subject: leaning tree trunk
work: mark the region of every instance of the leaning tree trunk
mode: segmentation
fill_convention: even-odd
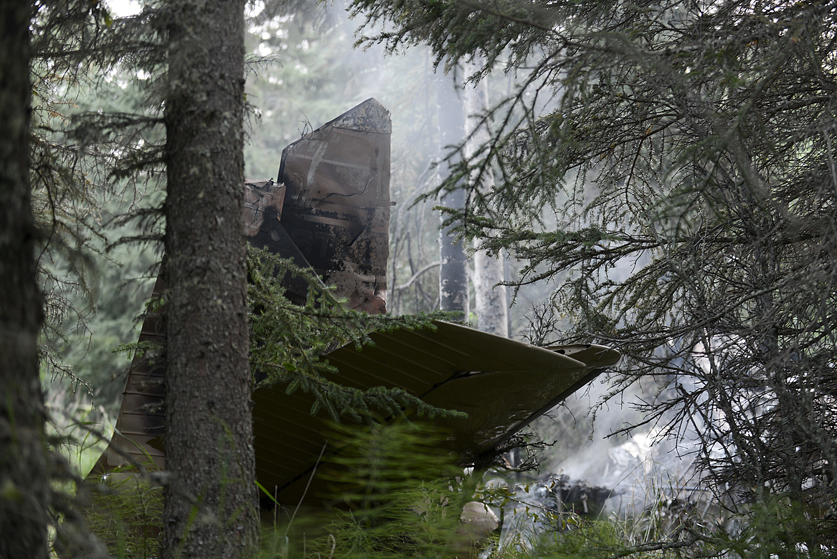
[[[253,448],[246,290],[245,245],[242,216],[243,185],[244,37],[243,0],[205,0],[201,2],[167,1],[169,74],[165,109],[167,182],[166,235],[163,275],[167,286],[166,469],[170,477],[165,488],[163,557],[243,558],[256,555],[258,540],[257,497],[254,482],[255,460]]]
[[[508,337],[508,308],[506,286],[500,285],[504,280],[504,258],[502,252],[492,255],[479,248],[479,241],[475,239],[474,269],[475,312],[479,329],[499,336]],[[489,108],[487,82],[483,81],[474,86],[467,84],[464,91],[466,119],[465,128],[466,135],[465,154],[468,158],[475,157],[481,146],[485,146],[490,140],[488,122],[482,122],[483,116]],[[492,170],[488,167],[480,179],[480,188],[488,192],[495,185]],[[478,57],[474,62],[465,64],[465,77],[466,81],[481,69],[482,63]]]
[[[0,4],[0,536],[0,558],[48,558],[47,530],[49,495],[48,461],[44,433],[44,407],[39,377],[38,354],[38,336],[42,321],[41,297],[37,285],[34,253],[36,236],[30,201],[28,173],[28,145],[30,98],[31,88],[29,78],[31,0],[3,0]]]
[[[456,312],[458,320],[466,323],[469,317],[468,264],[463,242],[456,243],[450,227],[442,227],[440,233],[440,308],[444,311]],[[440,74],[436,82],[436,88],[439,124],[439,148],[440,152],[439,173],[442,180],[446,179],[459,159],[455,153],[447,159],[448,146],[459,144],[464,138],[465,121],[461,96],[454,80]],[[454,209],[464,209],[465,194],[463,189],[457,189],[444,196],[441,200],[441,205]]]

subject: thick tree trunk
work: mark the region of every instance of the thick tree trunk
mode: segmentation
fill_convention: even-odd
[[[440,310],[456,312],[462,322],[467,322],[469,318],[469,295],[467,259],[462,242],[455,243],[449,228],[442,228],[440,232]],[[458,160],[456,156],[446,160],[447,151],[446,147],[460,143],[464,138],[465,121],[461,94],[452,78],[440,74],[437,79],[436,86],[439,126],[439,143],[440,151],[439,174],[444,181]],[[464,209],[464,191],[460,189],[446,195],[441,201],[441,205],[455,209]]]
[[[36,237],[30,202],[28,171],[28,146],[30,99],[29,64],[30,55],[29,36],[31,2],[27,0],[3,0],[0,4],[0,536],[0,558],[48,558],[47,530],[49,495],[48,461],[44,433],[44,410],[38,367],[38,337],[42,319],[41,297],[37,286],[34,253]]]
[[[170,476],[165,492],[163,557],[243,558],[255,556],[258,542],[257,495],[254,481],[255,461],[253,446],[246,291],[245,245],[242,217],[243,183],[243,75],[244,41],[243,0],[210,0],[195,2],[169,1],[169,79],[165,110],[168,194],[166,204],[166,249],[163,272],[167,287],[166,468]]]
[[[505,286],[499,284],[504,281],[504,260],[502,252],[494,256],[480,249],[478,239],[475,243],[474,268],[475,312],[479,329],[508,338],[508,306]],[[465,155],[470,158],[477,152],[480,146],[488,143],[490,134],[487,126],[480,126],[481,115],[489,109],[487,83],[484,81],[475,86],[466,85],[464,92],[466,113],[467,117],[465,127],[466,136]],[[473,63],[465,64],[465,81],[481,69],[481,62],[477,60]],[[493,188],[493,175],[489,169],[481,181],[480,187],[487,191]]]

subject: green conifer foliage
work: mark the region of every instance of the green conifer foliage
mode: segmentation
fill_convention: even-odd
[[[467,557],[471,555],[470,541],[460,529],[460,514],[465,503],[473,498],[473,479],[464,477],[463,471],[455,466],[455,457],[447,454],[439,444],[446,434],[436,426],[417,423],[396,423],[389,425],[376,424],[363,428],[336,425],[342,448],[322,466],[325,478],[332,480],[330,494],[334,509],[331,513],[305,519],[293,530],[294,534],[313,529],[319,537],[311,540],[309,553],[318,553],[336,558]]]
[[[327,353],[347,344],[363,345],[372,342],[368,335],[375,331],[386,331],[398,328],[430,328],[432,320],[447,317],[445,313],[435,313],[403,316],[373,315],[345,309],[342,303],[313,271],[299,267],[266,251],[250,247],[248,261],[251,343],[251,366],[260,386],[283,384],[289,394],[300,389],[315,396],[311,414],[324,410],[336,422],[344,414],[357,421],[374,422],[376,418],[400,416],[408,409],[417,411],[421,415],[431,417],[458,413],[439,410],[402,390],[379,387],[364,391],[340,385],[335,368],[327,363]],[[308,295],[304,304],[298,305],[287,300],[281,279],[287,274],[300,278],[308,284]]]
[[[788,538],[812,552],[835,545],[833,515],[821,512],[837,505],[837,417],[833,411],[837,346],[834,334],[837,258],[837,177],[833,144],[837,103],[835,64],[835,2],[689,2],[678,0],[579,2],[356,0],[352,8],[370,24],[387,24],[360,43],[380,43],[390,50],[426,42],[446,67],[477,55],[485,57],[485,72],[504,70],[518,76],[521,86],[484,116],[497,133],[459,167],[471,183],[465,210],[449,214],[463,231],[526,262],[521,282],[556,281],[549,307],[574,325],[564,336],[581,341],[600,340],[624,353],[611,397],[635,382],[655,380],[654,395],[638,405],[644,416],[640,424],[657,425],[661,437],[693,432],[704,481],[726,505],[742,513],[752,504],[786,497],[817,520],[815,531],[787,531]],[[481,177],[492,169],[498,183],[492,191],[480,192]]]

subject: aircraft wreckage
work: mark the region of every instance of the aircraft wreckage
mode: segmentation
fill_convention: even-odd
[[[388,110],[371,98],[284,148],[278,181],[245,181],[245,230],[251,244],[294,260],[297,265],[313,268],[354,309],[374,314],[386,312],[388,237],[390,205],[390,146],[391,124]],[[452,430],[450,446],[466,462],[492,451],[527,424],[562,401],[619,359],[618,351],[599,345],[574,345],[540,348],[459,325],[437,321],[434,330],[404,330],[372,334],[375,346],[338,348],[326,357],[338,370],[342,384],[362,389],[380,386],[400,388],[437,407],[467,412],[467,419],[445,421]],[[310,415],[312,397],[298,391],[288,396],[283,385],[255,390],[253,406],[257,480],[283,503],[295,504],[301,497],[331,432],[325,419]],[[113,439],[94,470],[99,473],[130,464],[152,461],[161,469],[166,468],[162,440],[164,433],[165,364],[138,356],[131,365]],[[143,325],[139,341],[160,343],[166,337],[162,317],[149,315]],[[305,285],[288,285],[289,296],[304,298]],[[162,281],[156,281],[154,295],[163,293]],[[316,480],[306,499],[316,498]]]

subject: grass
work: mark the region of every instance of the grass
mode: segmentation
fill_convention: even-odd
[[[518,534],[500,542],[497,534],[475,547],[459,520],[463,505],[476,498],[501,503],[509,493],[491,491],[480,484],[478,476],[465,476],[444,451],[440,451],[445,434],[416,424],[341,429],[339,437],[346,443],[334,469],[322,469],[331,482],[332,496],[339,501],[332,509],[298,514],[291,508],[281,508],[264,518],[260,559],[376,559],[439,558],[525,559],[532,558],[569,559],[722,557],[752,559],[831,557],[834,547],[830,540],[817,549],[802,544],[814,530],[824,534],[822,527],[804,506],[779,499],[743,505],[736,516],[704,514],[708,503],[695,503],[673,511],[671,506],[677,487],[659,488],[651,505],[629,516],[588,519],[566,512],[555,518],[540,518],[550,511],[530,509],[530,521],[553,525],[554,529],[525,540]],[[118,559],[148,559],[157,556],[163,502],[161,488],[128,470],[112,474],[98,484],[93,505],[85,513],[90,527]],[[739,530],[725,529],[737,523]],[[90,445],[79,445],[89,453]]]

